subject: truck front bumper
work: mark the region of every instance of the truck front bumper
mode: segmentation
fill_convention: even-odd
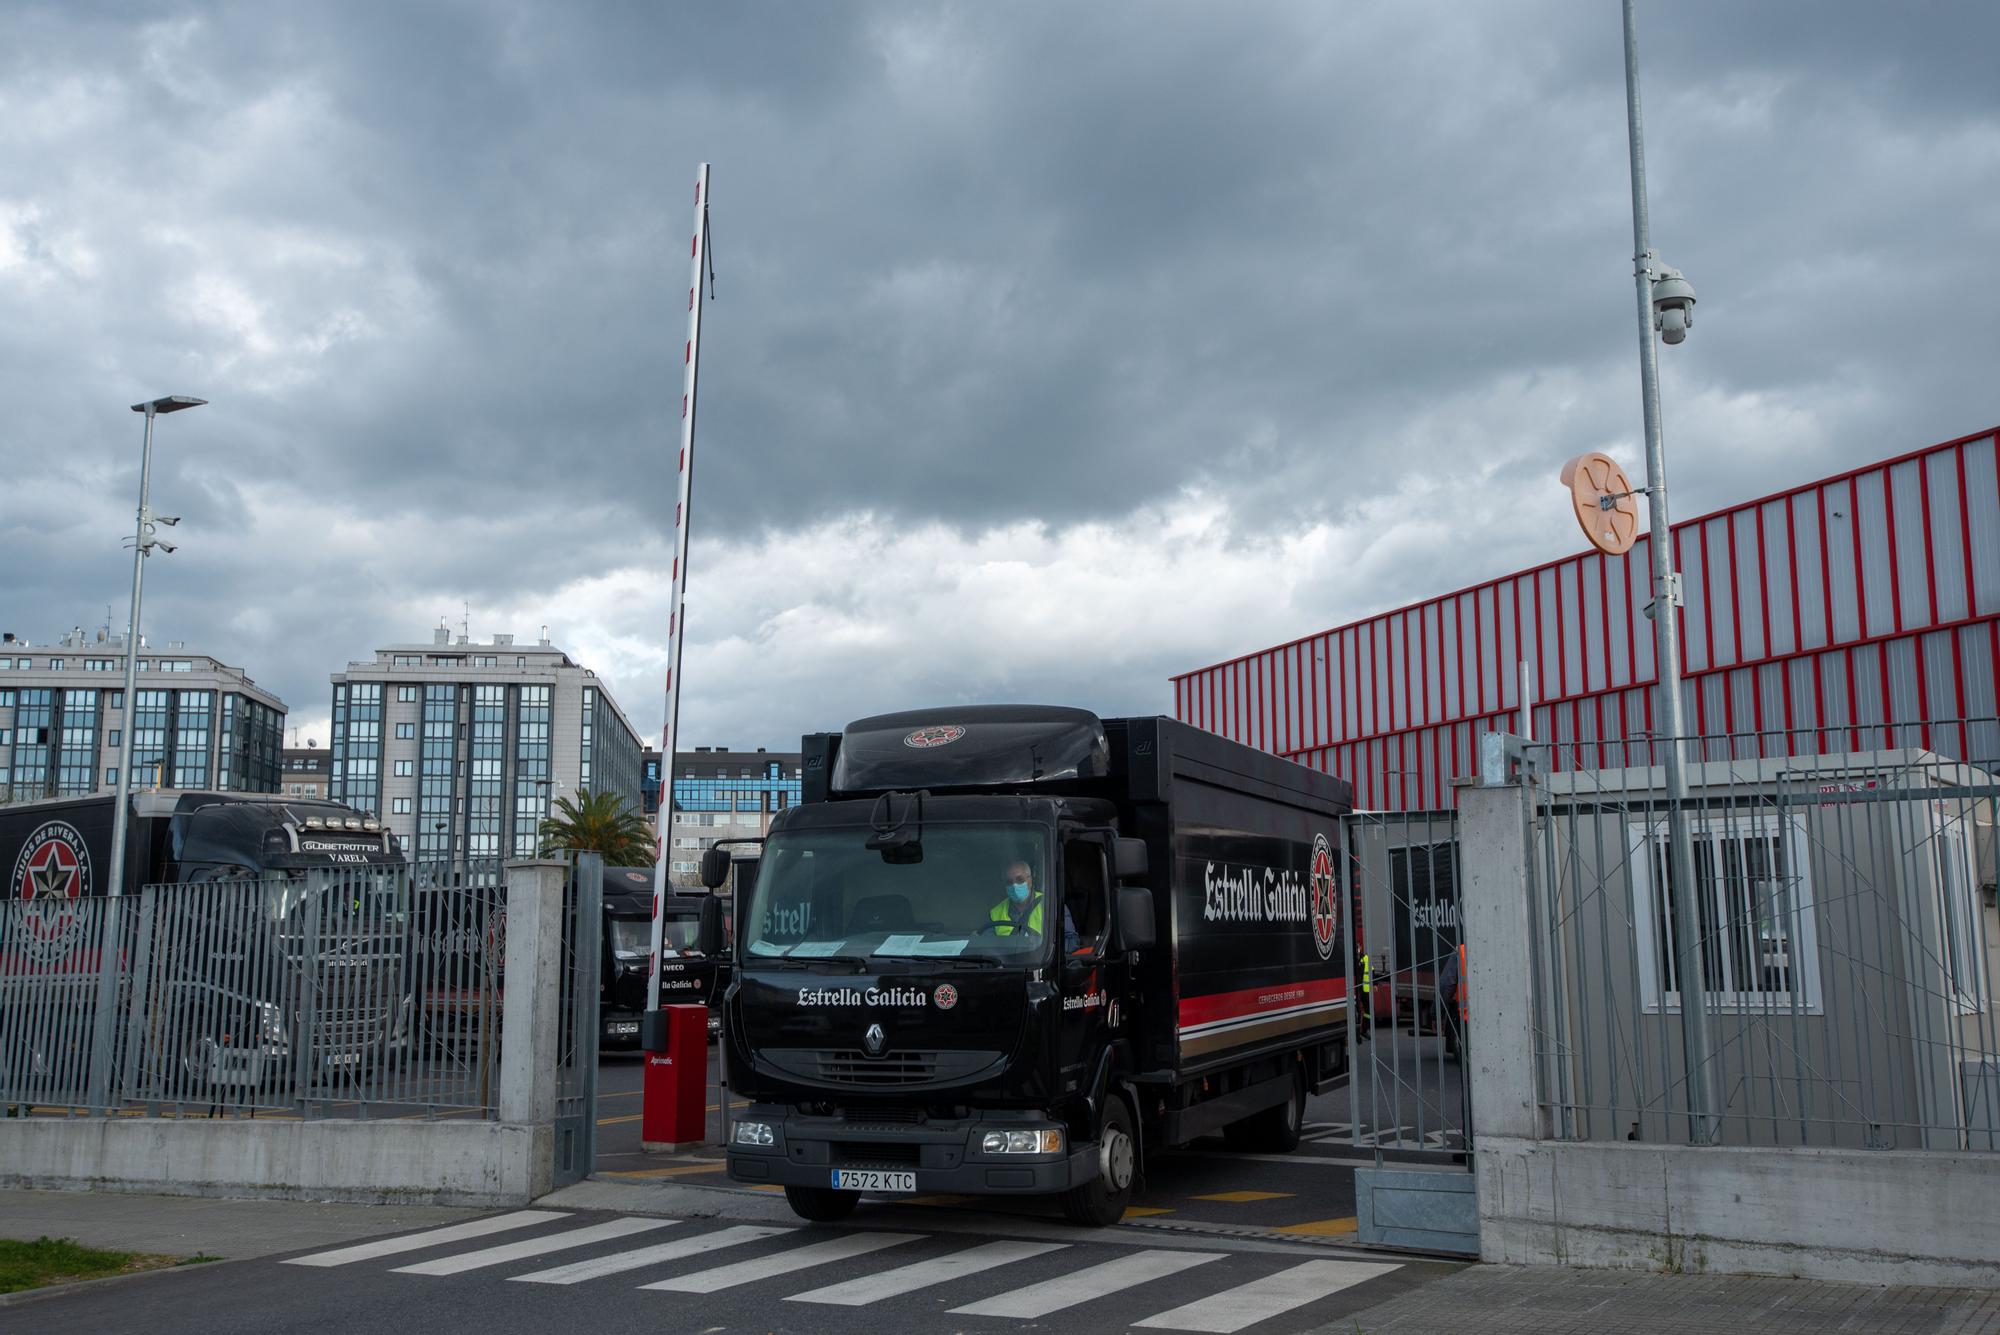
[[[914,1173],[915,1192],[975,1195],[1042,1195],[1058,1193],[1089,1182],[1098,1176],[1097,1146],[1064,1144],[1064,1150],[1043,1154],[985,1154],[979,1150],[984,1133],[1050,1125],[1047,1121],[1026,1122],[1017,1115],[998,1114],[911,1123],[870,1122],[860,1110],[852,1118],[804,1116],[778,1106],[756,1105],[735,1112],[726,1160],[731,1179],[748,1183],[829,1188],[838,1169]],[[734,1124],[755,1121],[771,1128],[775,1143],[767,1147],[734,1143]]]

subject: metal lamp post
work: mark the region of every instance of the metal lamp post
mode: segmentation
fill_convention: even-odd
[[[135,538],[130,621],[127,634],[124,673],[124,726],[121,737],[108,892],[115,897],[122,893],[129,806],[136,697],[136,667],[139,644],[144,559],[156,545],[171,554],[175,547],[156,538],[156,526],[178,524],[178,516],[154,516],[150,506],[150,474],[154,417],[204,405],[206,400],[180,395],[171,395],[132,405],[132,411],[145,415],[139,500]]]
[[[1656,331],[1675,344],[1684,340],[1694,302],[1693,291],[1677,271],[1661,266],[1650,244],[1633,0],[1624,0],[1623,13],[1636,288],[1650,524],[1650,562],[1657,679],[1666,744],[1664,757],[1675,968],[1679,988],[1683,1053],[1688,1083],[1689,1140],[1696,1145],[1715,1141],[1719,1107],[1716,1074],[1712,1065],[1700,923],[1693,896],[1699,893],[1687,820],[1688,787],[1684,757],[1685,717],[1681,688],[1681,650],[1677,610],[1682,602],[1679,577],[1673,566],[1659,394]]]

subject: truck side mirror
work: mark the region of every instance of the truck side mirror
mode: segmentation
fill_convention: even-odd
[[[1143,839],[1131,837],[1117,837],[1114,843],[1114,866],[1115,878],[1120,881],[1142,879],[1149,872],[1149,858],[1146,844]]]
[[[720,898],[714,895],[704,897],[699,913],[696,948],[703,957],[713,957],[719,954],[722,946],[722,907]]]
[[[701,856],[699,872],[701,883],[711,890],[719,888],[728,880],[732,858],[728,849],[716,845],[704,850]]]
[[[1123,885],[1117,888],[1117,947],[1124,951],[1141,951],[1151,949],[1157,942],[1153,900],[1150,890],[1142,886]]]

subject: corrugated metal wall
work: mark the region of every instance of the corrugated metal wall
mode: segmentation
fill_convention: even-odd
[[[1995,716],[1995,665],[2000,662],[2000,471],[1990,430],[1676,525],[1673,538],[1684,585],[1683,642],[1690,727],[1698,735],[1770,733],[1711,745],[1710,757],[1922,745],[1961,758],[2000,758],[1997,730],[1937,722]],[[1452,806],[1451,778],[1473,773],[1478,735],[1489,730],[1519,731],[1519,662],[1528,662],[1536,738],[1577,743],[1576,763],[1592,767],[1653,763],[1640,738],[1652,728],[1653,643],[1647,603],[1648,539],[1623,556],[1577,555],[1173,678],[1176,717],[1351,779],[1359,806],[1383,810]]]

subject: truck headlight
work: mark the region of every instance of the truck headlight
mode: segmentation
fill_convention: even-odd
[[[278,1006],[265,1002],[257,1002],[256,1007],[260,1040],[266,1044],[281,1045],[286,1042],[287,1035],[282,1011]]]
[[[771,1124],[753,1121],[739,1121],[734,1124],[733,1140],[735,1144],[765,1147],[775,1146],[775,1134]]]
[[[1060,1152],[1063,1147],[1063,1132],[1055,1129],[992,1131],[983,1134],[980,1151],[987,1154],[1046,1153]]]

